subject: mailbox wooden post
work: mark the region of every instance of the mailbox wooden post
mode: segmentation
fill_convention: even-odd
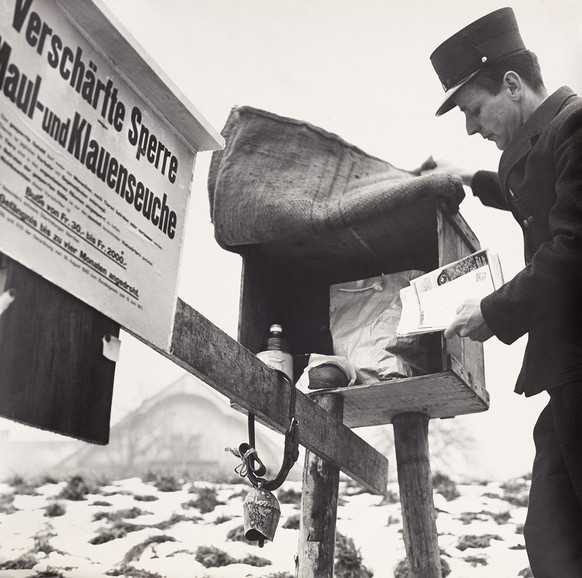
[[[402,507],[404,540],[411,577],[440,578],[441,568],[434,506],[433,502],[432,483],[428,442],[428,417],[421,413],[403,413],[394,417],[393,424],[400,497]]]
[[[339,467],[320,458],[311,452],[307,451],[305,457],[304,464],[299,545],[298,578],[333,578],[336,520],[339,486]],[[343,398],[338,395],[314,395],[314,401],[341,422],[343,417]]]

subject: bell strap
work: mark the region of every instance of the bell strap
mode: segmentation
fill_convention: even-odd
[[[276,477],[271,480],[267,480],[262,477],[266,474],[266,468],[258,456],[255,446],[255,415],[248,412],[248,429],[249,443],[240,444],[238,452],[243,462],[240,469],[240,474],[246,476],[254,487],[261,487],[267,490],[271,491],[280,487],[298,458],[299,452],[299,439],[298,422],[295,417],[296,393],[296,387],[288,376],[283,372],[276,370],[279,375],[283,377],[290,386],[289,426],[284,435],[284,448],[282,464]]]

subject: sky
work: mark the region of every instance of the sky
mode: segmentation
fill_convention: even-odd
[[[169,0],[101,0],[215,130],[221,130],[233,105],[248,105],[309,122],[334,133],[367,152],[404,169],[415,169],[429,156],[469,170],[496,169],[500,154],[493,143],[466,136],[463,116],[457,109],[438,119],[434,114],[442,99],[442,89],[428,58],[431,52],[452,33],[486,13],[509,4],[514,8],[526,46],[538,55],[548,90],[552,91],[565,83],[582,94],[582,3],[577,0],[521,0],[511,3],[492,0],[399,1],[377,0]],[[529,400],[512,393],[524,346],[524,339],[508,347],[494,338],[485,343],[486,383],[491,396],[491,409],[486,413],[459,418],[480,442],[476,463],[494,476],[518,475],[529,470],[533,453],[530,430],[546,400],[545,393]],[[206,181],[211,152],[197,154],[179,281],[179,296],[231,336],[236,339],[241,258],[221,249],[215,244],[209,213]],[[184,372],[124,333],[115,382],[112,423]],[[510,278],[523,267],[521,233],[510,215],[481,206],[468,191],[460,211],[483,245],[499,253],[506,278]]]

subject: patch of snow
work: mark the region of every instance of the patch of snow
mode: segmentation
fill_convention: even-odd
[[[65,578],[106,578],[109,571],[120,568],[131,549],[139,546],[139,551],[126,563],[133,567],[169,578],[260,578],[276,572],[294,573],[299,531],[282,527],[286,520],[301,513],[297,504],[281,504],[281,519],[273,542],[267,542],[263,548],[244,542],[227,540],[228,533],[243,525],[243,499],[250,489],[248,484],[185,484],[176,491],[164,492],[138,478],[114,481],[79,502],[57,498],[64,484],[48,484],[38,488],[38,495],[15,494],[13,503],[17,511],[0,515],[0,565],[15,561],[24,554],[34,555],[37,563],[32,570],[0,570],[0,578],[27,578],[39,571],[58,569]],[[482,578],[515,576],[528,565],[521,532],[526,508],[506,500],[504,490],[500,484],[458,484],[459,497],[448,500],[436,490],[434,496],[440,547],[451,569],[450,578]],[[405,556],[400,505],[367,493],[360,493],[342,482],[340,491],[336,531],[352,538],[362,557],[363,564],[378,578],[391,577],[396,566]],[[103,529],[111,530],[113,522],[104,517],[97,520],[95,516],[130,511],[136,507],[142,512],[136,517],[127,517],[122,521],[142,528],[127,532],[124,536],[99,544],[90,543]],[[238,563],[216,568],[206,568],[194,558],[199,546],[214,546],[232,556]],[[198,508],[182,506],[197,497],[201,488],[213,488],[220,503],[213,511],[203,514]],[[461,542],[464,536],[492,536],[489,546],[469,547]],[[268,559],[272,564],[260,568],[240,562],[250,555]],[[46,506],[57,501],[66,509],[62,516],[47,517]],[[0,497],[14,493],[16,488],[1,483]],[[289,482],[282,489],[301,492],[301,482]],[[47,553],[38,551],[39,538],[51,547]],[[166,523],[175,516],[176,522],[164,529],[156,528],[154,524]],[[525,482],[516,480],[515,491],[526,490]],[[156,501],[141,501],[136,496],[155,496]],[[154,537],[164,537],[168,540],[143,544]],[[392,494],[398,494],[397,484],[388,487]],[[104,501],[111,505],[95,505]],[[178,517],[194,518],[180,521]]]

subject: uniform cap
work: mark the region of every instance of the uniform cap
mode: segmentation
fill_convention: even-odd
[[[431,55],[430,59],[445,91],[445,98],[435,115],[440,116],[450,110],[455,106],[451,98],[461,87],[478,73],[485,65],[513,52],[525,49],[513,10],[509,7],[499,9],[484,16],[465,27],[438,46]]]

